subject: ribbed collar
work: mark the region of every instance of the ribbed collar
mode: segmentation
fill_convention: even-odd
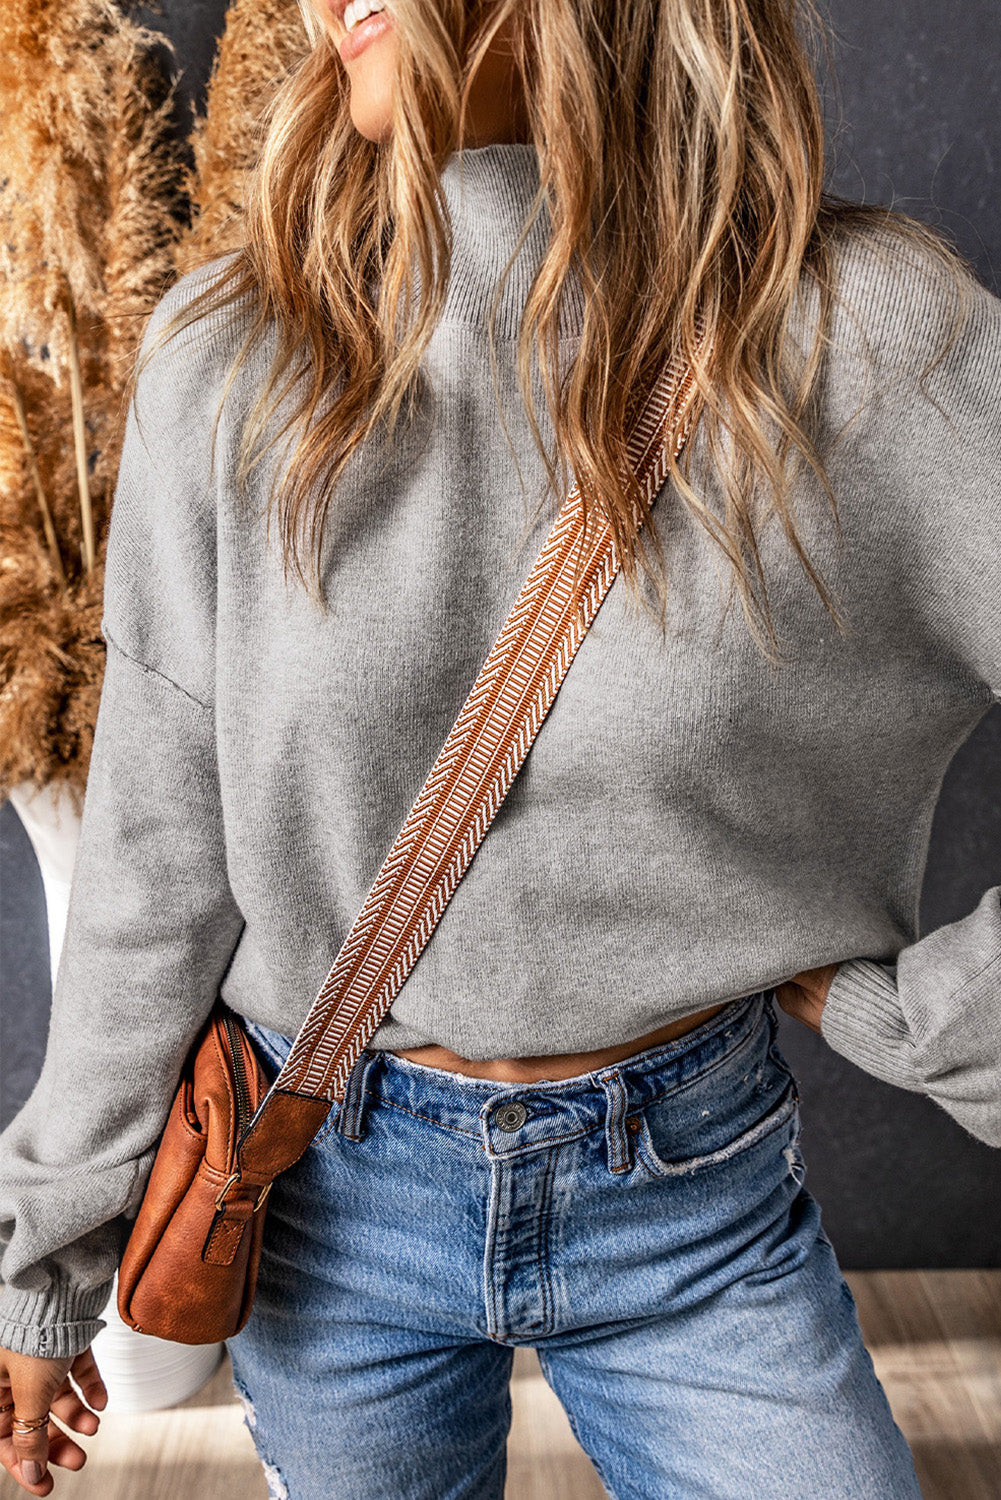
[[[446,160],[441,173],[442,195],[452,221],[453,235],[452,272],[441,323],[486,329],[493,293],[529,215],[540,181],[538,154],[533,143],[507,142],[458,149]],[[530,285],[547,249],[552,227],[547,205],[543,204],[505,281],[495,325],[496,338],[516,338]],[[563,310],[561,333],[568,336],[579,334],[583,318],[583,303],[577,278],[573,276],[570,293]]]

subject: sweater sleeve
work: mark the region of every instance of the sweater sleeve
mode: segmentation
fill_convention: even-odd
[[[931,402],[898,380],[898,394],[886,409],[886,428],[901,483],[923,467],[939,477],[926,512],[910,512],[911,534],[907,541],[918,563],[911,586],[926,630],[930,621],[942,652],[985,688],[984,705],[1001,703],[1001,301],[977,283],[968,316],[956,344],[927,383]],[[885,955],[852,957],[837,969],[821,1014],[821,1034],[833,1049],[881,1080],[928,1095],[976,1139],[1001,1148],[1001,885],[986,890],[973,911],[902,948],[889,963]],[[927,335],[940,332],[919,298],[911,304]],[[907,338],[907,316],[896,322],[896,338]]]
[[[244,923],[228,884],[214,723],[215,514],[208,497],[208,430],[219,381],[211,376],[206,342],[185,347],[183,334],[171,353],[155,357],[138,383],[141,432],[130,410],[108,535],[102,628],[108,651],[43,1068],[31,1095],[0,1137],[0,1345],[14,1351],[57,1358],[84,1350],[99,1330],[131,1224],[144,1191],[185,1058],[210,1009]],[[153,313],[146,340],[190,287],[180,281]]]

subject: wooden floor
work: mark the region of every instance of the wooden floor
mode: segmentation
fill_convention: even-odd
[[[1001,1271],[847,1272],[866,1341],[898,1422],[911,1445],[924,1500],[998,1500],[1001,1495]],[[54,1470],[54,1496],[75,1500],[266,1500],[267,1487],[231,1384],[228,1356],[200,1392],[172,1409],[139,1415],[105,1414],[98,1434],[81,1440],[89,1455],[82,1471]],[[512,1389],[515,1414],[509,1443],[508,1500],[600,1500],[606,1494],[572,1435],[564,1413],[544,1381],[532,1351],[517,1350]],[[0,1500],[13,1500],[28,1493],[5,1472],[0,1480]]]

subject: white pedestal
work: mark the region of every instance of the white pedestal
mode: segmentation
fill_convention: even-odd
[[[111,1296],[101,1315],[108,1323],[92,1340],[93,1355],[109,1393],[108,1411],[145,1412],[172,1406],[198,1391],[213,1374],[224,1354],[225,1344],[193,1345],[169,1341],[137,1332],[122,1320],[117,1309],[117,1273]]]
[[[93,1354],[108,1390],[108,1409],[126,1412],[152,1411],[172,1405],[195,1393],[209,1379],[223,1357],[225,1344],[195,1345],[176,1343],[135,1332],[117,1313],[117,1275],[109,1301],[100,1314],[108,1323],[93,1339]],[[11,789],[10,799],[30,839],[39,865],[46,899],[51,975],[55,981],[65,932],[70,890],[81,822],[66,791],[45,787],[38,792],[29,782]]]
[[[70,797],[61,785],[58,791],[48,785],[37,791],[29,782],[12,787],[9,797],[32,844],[40,870],[45,895],[49,937],[50,971],[54,983],[65,931],[70,889],[79,835],[80,821]]]

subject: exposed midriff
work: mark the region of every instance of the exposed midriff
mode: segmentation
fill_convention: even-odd
[[[418,1063],[478,1078],[504,1082],[524,1083],[547,1079],[569,1078],[615,1063],[649,1047],[675,1039],[705,1022],[724,1008],[724,1002],[668,1023],[657,1029],[632,1040],[593,1051],[514,1058],[472,1060],[464,1058],[444,1047],[432,1045],[400,1050],[393,1054]]]

